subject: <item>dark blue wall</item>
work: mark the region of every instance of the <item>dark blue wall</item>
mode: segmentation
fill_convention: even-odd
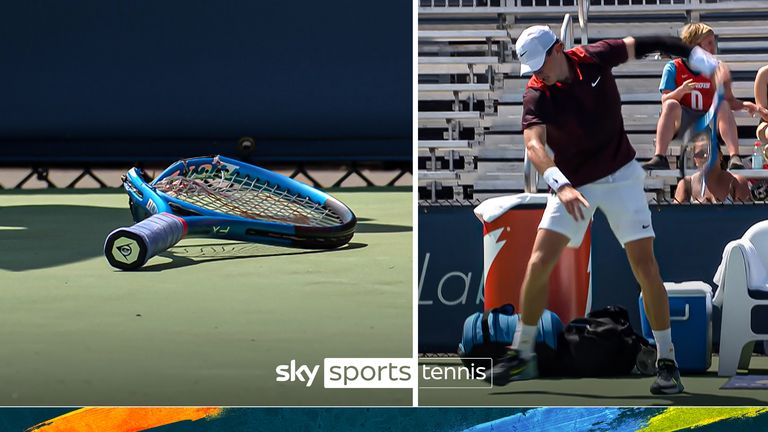
[[[723,249],[728,242],[741,237],[748,228],[758,221],[768,219],[768,207],[764,204],[748,205],[655,205],[651,206],[656,237],[654,249],[662,277],[667,282],[701,280],[713,287],[713,294],[717,288],[712,279],[722,259]],[[603,214],[599,211],[594,220],[592,257],[593,309],[612,304],[624,304],[629,311],[633,326],[640,330],[640,316],[637,301],[640,289],[632,274],[631,269],[622,248],[611,231]],[[719,343],[720,321],[719,309],[713,308],[714,343]],[[634,298],[635,303],[628,303]]]
[[[483,234],[482,225],[472,212],[473,207],[453,207],[419,206],[418,254],[419,276],[418,284],[419,296],[419,352],[456,352],[461,337],[463,322],[468,315],[483,310],[482,290],[483,286]]]
[[[183,149],[186,141],[196,150],[205,143],[230,147],[231,140],[246,135],[290,155],[346,154],[333,147],[343,147],[349,153],[368,142],[373,146],[360,152],[371,157],[407,160],[411,158],[412,65],[412,4],[404,0],[372,3],[346,0],[324,2],[307,0],[279,2],[249,1],[115,1],[77,0],[62,2],[33,0],[1,3],[0,7],[0,84],[0,159],[35,154],[43,156],[86,148],[94,154],[121,154],[120,147],[138,145],[150,152],[157,146],[170,145]],[[19,151],[19,143],[29,144]]]
[[[473,206],[456,207],[419,207],[419,218],[419,348],[420,352],[455,352],[466,316],[482,309],[482,302],[476,303],[483,267],[482,226],[472,212]],[[740,238],[749,227],[758,221],[768,219],[768,206],[764,204],[748,205],[652,205],[653,225],[657,236],[654,246],[663,279],[670,282],[701,280],[716,288],[711,280],[721,260],[723,248],[729,241]],[[603,214],[597,211],[592,228],[592,309],[612,304],[625,306],[629,310],[633,325],[639,332],[640,328],[638,303],[639,287],[631,272],[625,253],[614,236]],[[446,277],[443,285],[444,297],[456,300],[468,279],[468,301],[450,305],[435,300],[438,295],[438,282]],[[719,315],[715,310],[715,341],[719,340]],[[430,260],[425,264],[427,253]]]

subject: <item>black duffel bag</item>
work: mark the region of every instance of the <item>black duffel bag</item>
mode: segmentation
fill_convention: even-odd
[[[650,348],[647,340],[633,330],[630,324],[627,310],[619,306],[609,306],[589,313],[586,318],[577,318],[570,322],[564,330],[564,360],[563,364],[565,374],[572,376],[587,377],[617,376],[630,374],[637,364],[645,356]],[[645,355],[640,355],[643,350]]]

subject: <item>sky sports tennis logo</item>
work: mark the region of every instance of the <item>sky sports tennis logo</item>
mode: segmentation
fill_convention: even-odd
[[[363,388],[374,389],[413,388],[417,386],[421,388],[490,388],[489,384],[483,381],[488,375],[487,368],[491,359],[478,359],[477,365],[473,362],[468,364],[456,363],[431,362],[427,359],[397,358],[325,358],[322,367],[322,380],[324,388]],[[277,382],[302,384],[306,387],[311,387],[318,382],[321,369],[321,365],[302,364],[293,358],[289,363],[276,366],[275,370]]]

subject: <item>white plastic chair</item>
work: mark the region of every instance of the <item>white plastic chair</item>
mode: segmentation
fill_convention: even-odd
[[[761,305],[768,305],[768,299],[757,299],[749,288],[758,288],[764,292],[768,279],[766,271],[768,261],[768,220],[757,223],[749,228],[741,240],[751,243],[758,255],[750,260],[743,244],[738,244],[731,249],[726,258],[720,287],[722,291],[722,317],[718,376],[735,376],[738,369],[748,369],[755,342],[768,340],[768,334],[759,334],[754,332],[751,325],[752,308]],[[761,280],[758,287],[756,278]]]

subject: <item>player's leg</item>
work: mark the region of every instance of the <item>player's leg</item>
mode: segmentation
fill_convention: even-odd
[[[653,252],[653,239],[655,235],[653,230],[651,216],[644,190],[644,175],[636,169],[632,172],[629,166],[624,173],[627,177],[612,185],[606,192],[606,202],[601,206],[613,231],[620,243],[624,246],[634,275],[641,287],[646,306],[646,313],[651,324],[652,330],[662,330],[669,327],[669,312],[666,293]]]
[[[624,245],[634,276],[640,285],[643,296],[645,312],[653,331],[662,331],[670,328],[668,299],[653,251],[653,236],[628,242]],[[671,345],[665,349],[659,349],[659,356],[674,359],[674,350]]]
[[[506,356],[497,362],[488,377],[496,385],[504,385],[513,379],[532,378],[536,376],[534,353],[537,325],[547,302],[549,277],[563,250],[568,245],[578,247],[584,236],[595,207],[583,208],[584,220],[577,221],[569,214],[556,196],[551,196],[539,226],[525,274],[521,294],[521,320],[516,329],[512,344]],[[590,201],[589,193],[580,187],[580,191]]]
[[[641,170],[629,168],[627,172],[629,179],[624,179],[614,184],[606,194],[606,199],[602,204],[602,208],[616,237],[625,248],[630,265],[643,294],[644,308],[652,329],[657,346],[659,373],[651,388],[651,393],[678,394],[683,388],[674,358],[674,349],[671,339],[668,299],[653,250],[654,234],[651,217],[644,190],[644,176]]]
[[[538,231],[524,277],[520,300],[521,318],[515,330],[512,344],[506,355],[495,364],[488,378],[495,385],[504,385],[513,380],[535,378],[537,374],[534,353],[537,331],[537,324],[546,306],[548,297],[548,285],[549,277],[563,250],[569,242],[569,236],[541,227]]]
[[[658,356],[657,365],[657,376],[651,387],[651,394],[674,394],[682,392],[684,388],[675,359],[670,326],[668,297],[661,278],[653,250],[653,237],[630,241],[624,245],[634,274],[641,286],[645,311],[650,323],[656,344]]]
[[[521,323],[515,336],[512,347],[518,349],[524,357],[528,357],[533,353],[537,324],[547,304],[548,298],[548,286],[549,278],[564,249],[569,242],[569,237],[558,232],[547,229],[539,229],[534,244],[526,270],[521,291],[520,309],[521,313]]]
[[[681,124],[682,108],[679,102],[673,99],[669,99],[663,103],[659,120],[657,126],[655,149],[655,154],[651,160],[642,165],[644,169],[670,169],[666,154],[669,146]]]
[[[720,106],[717,119],[719,132],[725,142],[726,148],[730,158],[728,165],[728,169],[744,169],[744,165],[739,156],[738,139],[738,133],[737,126],[733,112],[726,102]]]

